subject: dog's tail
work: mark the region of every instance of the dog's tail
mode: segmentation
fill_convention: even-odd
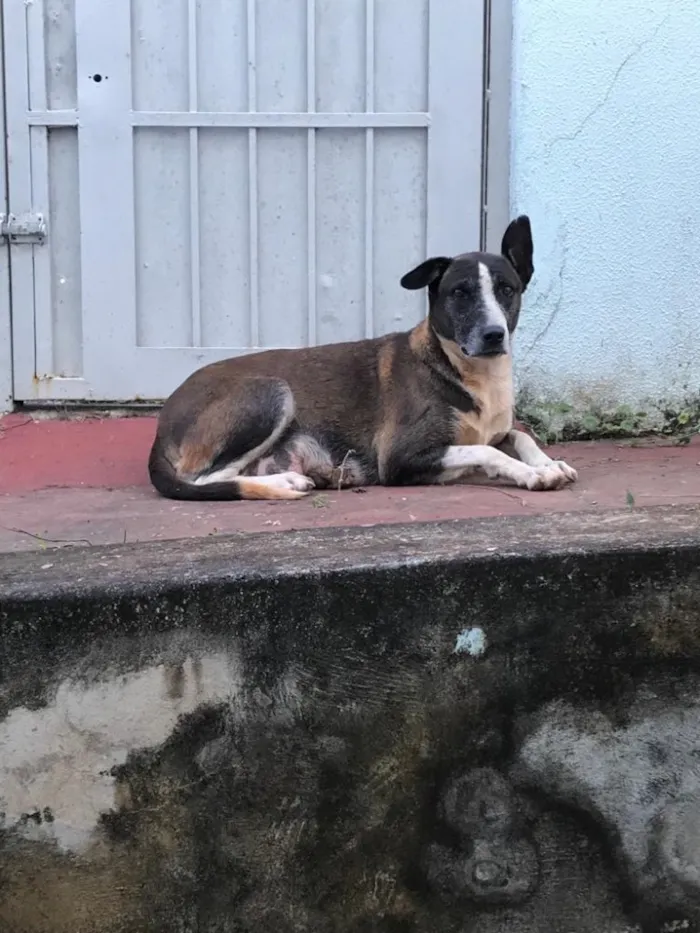
[[[156,438],[151,450],[148,466],[151,481],[156,490],[163,496],[170,499],[190,501],[225,501],[242,500],[242,496],[239,483],[235,480],[228,482],[215,483],[200,485],[184,480],[177,475],[175,469],[163,450],[160,440]]]

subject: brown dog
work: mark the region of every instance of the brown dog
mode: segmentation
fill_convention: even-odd
[[[523,215],[509,225],[502,240],[502,255],[478,253],[428,259],[403,277],[400,284],[407,289],[429,288],[429,317],[408,333],[396,333],[374,339],[300,349],[272,350],[211,364],[194,373],[172,394],[163,407],[148,465],[152,483],[162,495],[181,500],[294,499],[328,486],[437,484],[458,480],[475,470],[527,489],[555,489],[576,480],[576,472],[564,462],[551,460],[526,433],[513,429],[513,396],[511,339],[519,317],[521,298],[533,274],[533,247],[529,219]]]

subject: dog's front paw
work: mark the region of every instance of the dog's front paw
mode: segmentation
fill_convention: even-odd
[[[289,471],[282,473],[273,475],[270,479],[275,481],[269,484],[279,489],[306,494],[315,488],[315,483],[309,477],[293,471]]]
[[[547,490],[555,490],[561,488],[570,481],[566,474],[561,470],[555,462],[550,462],[548,464],[536,467],[529,467],[525,473],[518,480],[518,486],[532,490],[542,491]]]
[[[577,471],[566,463],[566,462],[558,460],[559,461],[552,461],[551,465],[558,468],[564,475],[570,483],[576,482],[578,477]]]

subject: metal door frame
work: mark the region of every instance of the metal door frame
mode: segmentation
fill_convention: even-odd
[[[482,160],[482,249],[499,253],[503,235],[511,217],[510,181],[512,48],[513,0],[485,0],[484,51],[484,128],[482,134],[484,149]]]
[[[9,258],[9,245],[0,244],[0,413],[11,410],[14,398],[13,385],[14,370],[13,360],[11,305],[11,288]],[[0,69],[0,131],[1,135],[0,154],[0,213],[8,213],[8,184],[5,118],[5,91],[6,87],[4,69]],[[0,25],[0,57],[5,61],[4,29]]]
[[[2,13],[3,35],[11,39],[4,43],[3,52],[5,89],[4,102],[8,203],[9,209],[19,214],[38,210],[49,216],[48,138],[46,121],[32,119],[32,112],[47,113],[47,94],[44,47],[43,3],[28,3],[3,0]],[[8,247],[11,287],[11,321],[14,395],[29,404],[42,399],[42,386],[61,382],[79,387],[83,382],[81,378],[53,379],[53,361],[50,251],[46,243],[36,244],[25,242]],[[49,394],[53,404],[60,404],[60,395]],[[24,36],[26,41],[12,41]]]

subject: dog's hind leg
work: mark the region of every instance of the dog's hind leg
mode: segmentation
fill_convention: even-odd
[[[162,427],[164,437],[160,445],[157,438],[151,457],[151,479],[162,494],[184,499],[294,499],[305,495],[315,486],[310,478],[291,471],[260,476],[242,475],[273,450],[293,422],[295,414],[294,397],[289,385],[282,379],[266,377],[250,379],[209,401],[191,424],[179,432],[177,423],[165,423]],[[175,449],[167,442],[168,434],[172,438],[180,433],[179,443]]]

